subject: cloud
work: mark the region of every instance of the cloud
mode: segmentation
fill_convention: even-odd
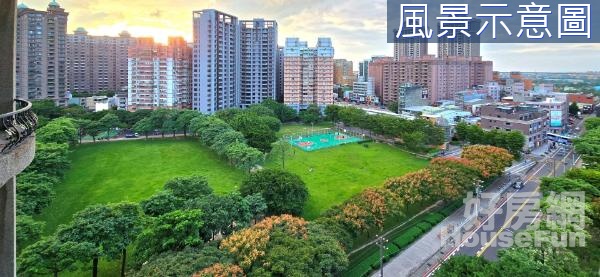
[[[277,20],[279,28],[279,41],[282,45],[287,37],[299,37],[314,46],[318,37],[326,36],[332,38],[336,58],[346,58],[356,62],[375,55],[392,55],[393,46],[386,42],[386,0],[349,0],[345,1],[333,0],[205,0],[201,1],[183,0],[128,0],[127,2],[115,0],[58,0],[59,4],[69,12],[69,33],[79,27],[85,27],[92,35],[116,35],[125,29],[135,36],[153,36],[163,42],[170,35],[183,36],[188,40],[192,40],[192,11],[210,8],[214,8],[234,15],[241,19],[263,18]],[[573,71],[600,70],[600,44],[482,44],[482,54],[485,59],[494,61],[495,69],[505,71],[513,70],[532,71]],[[32,8],[45,10],[49,0],[29,0],[25,3]],[[436,49],[435,45],[430,45],[430,53],[434,54]]]

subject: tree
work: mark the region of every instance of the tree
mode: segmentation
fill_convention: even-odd
[[[184,134],[184,136],[187,136],[187,133],[190,127],[192,121],[195,117],[199,116],[199,112],[192,110],[182,110],[177,117],[176,122],[176,127],[178,130],[182,130]]]
[[[194,274],[193,273],[193,277],[240,277],[245,276],[243,270],[239,266],[230,264],[226,264],[216,263]]]
[[[198,198],[203,196],[212,194],[213,190],[209,185],[205,177],[198,175],[189,175],[191,176],[178,177],[171,179],[164,184],[164,189],[171,192],[174,196],[180,199],[187,200]]]
[[[597,128],[600,127],[600,117],[588,117],[584,122],[585,129],[589,131]]]
[[[479,170],[484,178],[490,178],[501,175],[504,171],[512,162],[514,156],[512,155],[505,149],[492,146],[474,145],[463,148],[461,157],[471,161],[475,167]]]
[[[227,235],[236,230],[249,226],[252,216],[248,202],[237,193],[231,193],[221,196],[212,194],[204,196],[201,198],[191,200],[187,202],[186,208],[191,209],[198,209],[203,211],[203,215],[202,219],[204,223],[202,234],[206,241],[210,240],[214,240],[217,234]]]
[[[251,195],[247,195],[244,199],[248,203],[248,207],[251,215],[252,215],[252,220],[255,222],[261,219],[266,215],[267,205],[264,198],[263,198],[261,194],[257,193]]]
[[[325,115],[325,119],[327,120],[335,123],[338,120],[339,116],[339,112],[342,108],[340,106],[336,105],[327,105],[324,111]]]
[[[112,206],[113,210],[117,213],[115,220],[115,229],[114,231],[118,241],[112,242],[117,244],[121,249],[121,277],[125,276],[127,252],[127,247],[132,244],[141,231],[141,215],[139,206],[132,203],[120,203]]]
[[[144,214],[155,217],[168,213],[181,208],[183,205],[182,200],[174,196],[172,192],[168,191],[160,191],[149,198],[140,202],[140,205],[144,213]]]
[[[162,108],[160,109],[153,110],[149,118],[151,119],[152,124],[151,124],[154,130],[160,130],[161,132],[162,137],[164,137],[165,129],[162,128],[165,126],[165,122],[169,121],[173,114],[172,110]]]
[[[201,210],[177,210],[157,217],[150,220],[150,225],[141,233],[136,242],[135,249],[135,264],[140,265],[146,261],[152,256],[168,251],[179,251],[189,247],[193,247],[200,246],[203,242],[200,236],[200,231],[203,225]]]
[[[238,142],[229,145],[225,153],[225,155],[231,163],[241,170],[249,171],[258,164],[264,160],[264,154],[257,149],[240,142]]]
[[[177,118],[179,114],[179,112],[175,110],[170,110],[160,129],[162,133],[172,133],[173,137],[175,137],[177,131],[179,131],[177,120]]]
[[[61,110],[61,114],[65,117],[66,117],[74,119],[83,119],[86,115],[88,112],[82,106],[74,104],[72,104],[67,107]]]
[[[593,197],[600,197],[600,187],[596,187],[584,181],[580,180],[575,180],[567,178],[561,177],[557,178],[553,178],[543,177],[540,186],[541,192],[548,192],[552,191],[557,193],[577,191],[583,191],[588,201]]]
[[[306,124],[314,124],[320,122],[321,118],[321,109],[315,104],[311,104],[304,110],[300,112],[300,117],[302,121]]]
[[[300,215],[309,196],[308,190],[305,184],[298,175],[284,171],[271,169],[266,169],[251,174],[242,184],[239,191],[245,196],[257,193],[261,193],[267,204],[267,215],[285,214]]]
[[[398,113],[399,106],[397,101],[396,103],[395,101],[393,102],[391,102],[386,105],[386,108],[390,111],[396,113]]]
[[[60,108],[56,106],[55,102],[51,100],[34,100],[36,101],[32,101],[32,110],[35,114],[39,116],[44,117],[50,120],[61,116],[61,110]]]
[[[90,206],[74,215],[71,224],[66,226],[62,225],[57,231],[58,237],[61,242],[70,242],[87,243],[95,248],[92,258],[92,275],[97,277],[98,265],[98,261],[100,257],[105,257],[112,259],[125,254],[124,250],[133,239],[138,230],[139,217],[136,213],[138,208],[137,205],[128,203],[122,203],[114,205],[98,205]]]
[[[212,116],[200,116],[202,117],[197,117],[192,120],[190,129],[195,133],[199,135],[200,139],[205,145],[210,146],[214,143],[214,139],[220,134],[232,130],[232,127],[224,121],[216,117]]]
[[[110,133],[111,129],[119,127],[120,123],[119,119],[116,115],[111,113],[108,113],[102,117],[99,121],[99,124],[104,127],[105,130],[107,130],[107,135],[106,137],[108,141],[110,138]]]
[[[162,277],[167,276],[171,277],[182,276],[192,276],[192,274],[210,266],[216,263],[232,263],[233,261],[228,253],[213,246],[207,245],[201,248],[188,247],[181,251],[169,251],[156,255],[149,259],[147,263],[143,264],[140,269],[130,274],[133,277]]]
[[[52,189],[49,184],[45,183],[32,184],[30,183],[17,183],[17,198],[21,204],[18,208],[22,213],[30,215],[34,215],[38,214],[46,207],[51,203],[54,193]]]
[[[438,276],[459,277],[466,276],[486,276],[486,274],[490,274],[489,263],[484,259],[480,257],[473,257],[461,255],[457,255],[452,257],[447,261],[443,263],[435,275]]]
[[[236,143],[246,143],[246,140],[243,134],[241,132],[230,130],[216,136],[214,139],[214,143],[212,144],[211,149],[219,155],[224,155],[226,152],[229,145]]]
[[[36,131],[36,137],[37,141],[44,143],[60,143],[58,144],[67,143],[75,143],[77,139],[77,129],[72,119],[68,118],[58,118],[51,121],[47,124]]]
[[[403,136],[403,141],[405,146],[409,149],[415,151],[419,151],[423,149],[425,145],[424,146],[426,137],[424,133],[420,131],[415,131],[417,132],[412,132],[407,134]]]
[[[33,172],[50,175],[51,176],[62,176],[70,166],[70,161],[67,157],[68,153],[68,144],[46,143],[37,143],[35,156],[31,164],[27,167],[26,172]]]
[[[274,129],[278,129],[278,126],[272,126],[269,125],[268,121],[275,120],[278,122],[271,122],[277,125],[281,124],[279,123],[276,118],[259,116],[259,115],[251,113],[239,113],[230,121],[231,127],[245,135],[249,146],[257,148],[266,153],[271,150],[271,144],[277,140],[277,137]]]
[[[44,222],[34,220],[31,216],[25,215],[17,215],[16,220],[16,236],[17,248],[21,249],[25,245],[29,244],[36,241],[40,239],[44,226]]]
[[[269,154],[273,160],[279,160],[283,170],[284,168],[285,170],[285,162],[287,158],[294,154],[294,150],[292,145],[288,142],[282,139],[281,139],[273,144],[271,152]]]
[[[148,134],[154,130],[154,125],[153,127],[152,119],[148,117],[146,117],[137,122],[133,125],[133,129],[135,132],[142,133],[145,135],[146,139],[148,139]]]
[[[79,139],[79,143],[81,144],[83,138],[86,134],[88,126],[90,125],[92,121],[85,119],[76,119],[74,122],[77,128],[77,135]]]
[[[575,149],[578,153],[582,155],[582,158],[588,168],[600,168],[600,128],[595,128],[587,131],[584,135],[574,141]]]
[[[574,116],[578,115],[580,111],[580,109],[576,102],[573,102],[569,105],[568,109],[569,115]]]
[[[282,122],[289,122],[294,120],[297,118],[297,114],[295,110],[282,103],[279,103],[271,99],[267,99],[260,104],[266,107],[267,107],[273,111],[275,116]]]
[[[71,241],[63,242],[54,237],[47,237],[25,248],[18,258],[18,268],[17,272],[21,274],[44,274],[46,275],[51,274],[56,277],[61,272],[65,270],[71,270],[75,268],[76,262],[94,254],[95,249],[93,245],[85,242],[80,243]]]

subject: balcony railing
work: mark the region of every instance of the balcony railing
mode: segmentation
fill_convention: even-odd
[[[25,139],[33,133],[37,125],[37,117],[31,110],[32,104],[28,101],[17,99],[15,99],[16,111],[0,115],[0,153],[5,153],[16,147]]]

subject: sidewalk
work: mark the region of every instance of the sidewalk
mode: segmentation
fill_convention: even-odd
[[[448,251],[454,247],[454,243],[441,240],[446,239],[449,235],[442,235],[449,229],[458,232],[469,231],[467,230],[462,230],[463,226],[472,225],[467,223],[464,215],[465,207],[464,205],[437,225],[415,242],[397,256],[384,265],[384,275],[391,276],[421,276],[438,260],[444,256]],[[508,186],[506,184],[507,180],[504,176],[494,182],[485,192],[498,195],[498,198],[482,199],[481,206],[481,210],[489,208],[492,205],[496,206],[497,200],[502,200],[501,196]],[[378,271],[371,276],[376,277],[380,275]]]

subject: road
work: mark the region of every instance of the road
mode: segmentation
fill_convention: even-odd
[[[507,199],[503,202],[482,220],[481,224],[476,230],[472,231],[465,241],[461,243],[456,254],[475,256],[482,256],[489,260],[493,260],[497,259],[497,254],[499,250],[506,247],[515,233],[524,229],[530,224],[537,219],[540,213],[539,208],[539,202],[540,198],[539,187],[542,177],[560,176],[573,166],[573,150],[571,149],[563,157],[557,150],[542,160],[530,173],[526,175],[525,184],[523,188],[519,190],[511,189],[508,194]]]

